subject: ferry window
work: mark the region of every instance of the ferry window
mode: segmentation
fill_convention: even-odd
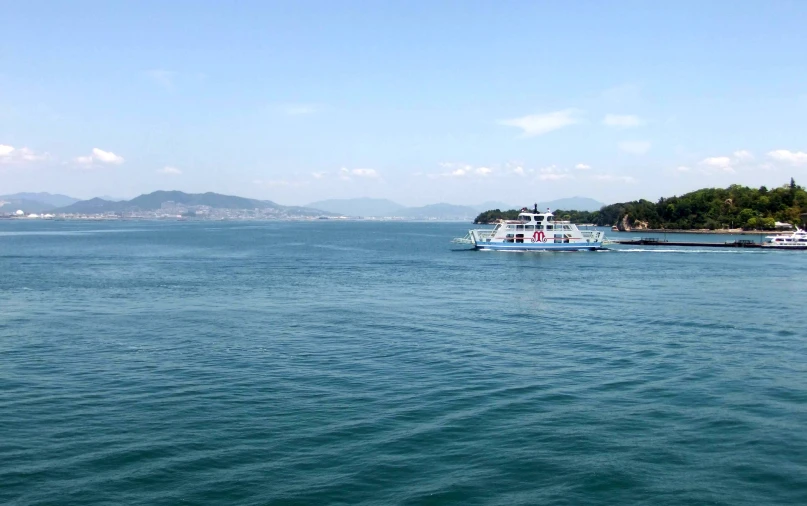
[[[528,231],[534,231],[535,227],[534,225],[525,225],[525,230]]]
[[[516,230],[524,230],[524,225],[518,224],[520,225],[516,225]]]
[[[553,230],[553,225],[546,225],[546,229],[549,230]]]

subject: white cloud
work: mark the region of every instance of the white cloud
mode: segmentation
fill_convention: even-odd
[[[627,115],[607,114],[602,121],[602,124],[609,127],[628,128],[642,126],[645,122],[635,115]]]
[[[708,157],[702,160],[700,163],[709,167],[725,172],[730,173],[736,172],[732,166],[732,159],[727,156],[717,156],[715,157]]]
[[[104,163],[115,164],[120,164],[124,162],[123,158],[111,152],[104,151],[97,148],[93,148],[92,155],[94,158]]]
[[[591,166],[587,164],[583,163],[580,163],[576,165],[575,168],[579,170],[587,170],[591,169]]]
[[[646,153],[650,150],[651,146],[651,142],[641,141],[623,141],[618,144],[619,149],[624,152],[632,154],[641,155]]]
[[[323,179],[327,174],[327,172],[314,172],[310,175],[316,179]]]
[[[529,115],[517,118],[501,120],[498,123],[505,126],[510,126],[519,128],[523,130],[522,136],[526,137],[539,136],[558,129],[575,124],[580,122],[579,116],[582,112],[574,108],[542,114]]]
[[[515,174],[520,175],[518,176],[523,176],[525,175],[525,171],[523,167],[521,166],[517,166],[511,169],[511,171]]]
[[[168,175],[181,175],[183,171],[178,168],[171,166],[167,166],[163,168],[156,171],[159,172],[157,173]]]
[[[767,155],[777,161],[789,163],[795,165],[807,164],[807,153],[799,151],[797,152],[781,149],[768,152]]]
[[[437,165],[446,170],[445,172],[437,173],[425,174],[428,178],[433,179],[447,177],[459,178],[479,176],[480,177],[487,177],[497,172],[492,167],[483,166],[475,167],[469,164],[450,162],[442,162]]]
[[[674,169],[678,172],[690,172],[691,170],[691,168],[686,166],[679,166]]]
[[[375,169],[358,168],[351,170],[351,174],[358,177],[371,178],[378,178],[379,175]]]
[[[27,147],[15,148],[13,146],[9,145],[0,144],[0,163],[5,164],[18,164],[28,162],[33,162],[45,160],[50,157],[47,153],[37,153]]]
[[[107,164],[121,165],[124,162],[124,158],[111,152],[102,150],[98,148],[93,148],[92,154],[85,156],[79,156],[74,160],[78,163],[87,166],[92,165],[96,162]]]
[[[733,153],[734,161],[742,163],[740,162],[750,161],[754,159],[753,155],[750,151],[744,150],[738,150]]]
[[[607,182],[618,182],[630,184],[636,183],[638,181],[636,179],[630,176],[619,176],[608,174],[600,174],[598,175],[592,175],[591,178],[596,181]]]

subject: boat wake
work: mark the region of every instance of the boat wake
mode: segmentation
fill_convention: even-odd
[[[664,253],[679,253],[718,254],[744,254],[759,253],[759,250],[754,251],[738,249],[736,250],[714,249],[695,249],[675,248],[671,249],[649,248],[614,248],[610,251],[625,252],[632,252],[637,253],[641,252]]]

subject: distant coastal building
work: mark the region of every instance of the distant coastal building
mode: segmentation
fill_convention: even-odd
[[[778,229],[791,229],[793,228],[792,224],[784,222],[777,222],[779,221],[775,222],[775,228]]]

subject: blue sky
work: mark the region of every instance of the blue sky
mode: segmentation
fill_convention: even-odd
[[[412,205],[437,202],[470,203],[495,200],[519,204],[580,194],[608,202],[639,198],[653,199],[706,186],[784,184],[792,177],[807,183],[807,29],[807,2],[521,2],[513,1],[395,2],[207,2],[203,1],[137,2],[25,2],[3,2],[0,20],[0,194],[22,191],[51,191],[82,197],[109,195],[128,198],[157,189],[223,192],[299,205],[324,198],[383,197]]]

